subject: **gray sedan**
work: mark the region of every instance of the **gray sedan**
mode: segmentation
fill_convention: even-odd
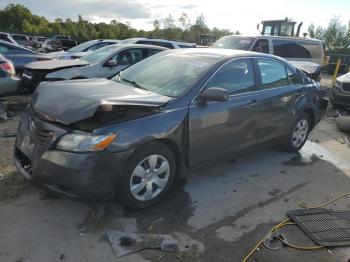
[[[34,90],[41,81],[51,81],[77,79],[94,78],[109,78],[133,64],[137,63],[146,58],[166,49],[162,47],[146,45],[136,45],[130,44],[120,45],[110,45],[92,52],[80,59],[72,60],[55,60],[44,62],[36,62],[27,64],[23,76],[24,86],[30,90]]]
[[[38,53],[34,51],[24,47],[14,44],[0,40],[0,54],[2,55],[13,63],[15,67],[16,71],[17,74],[21,75],[24,69],[24,66],[28,63],[35,61],[40,61],[51,60],[52,58],[51,56],[44,54]]]
[[[28,111],[21,120],[17,134],[15,157],[16,167],[23,176],[59,195],[79,199],[91,200],[106,199],[117,193],[122,203],[130,208],[145,208],[161,200],[170,189],[176,177],[184,177],[188,171],[209,163],[263,145],[280,145],[290,152],[298,152],[303,146],[310,132],[321,119],[327,106],[327,100],[323,99],[319,85],[284,59],[274,56],[250,52],[207,48],[209,49],[180,49],[162,52],[138,63],[123,71],[112,80],[98,79],[52,82],[42,83],[37,90]]]

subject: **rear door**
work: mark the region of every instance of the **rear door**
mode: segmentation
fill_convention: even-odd
[[[227,101],[220,102],[212,101],[202,102],[198,100],[193,101],[189,108],[189,148],[190,168],[195,167],[228,154],[251,146],[256,143],[256,130],[258,123],[258,117],[256,105],[257,93],[252,59],[236,59],[227,63],[219,69],[205,85],[203,90],[210,87],[218,87],[226,89],[230,95]]]
[[[281,137],[287,134],[289,127],[295,118],[295,114],[294,107],[295,103],[305,95],[305,91],[301,79],[282,63],[274,59],[257,58],[255,61],[259,79],[259,91],[258,108],[260,116],[259,128],[257,132],[257,142],[260,143],[273,139]]]

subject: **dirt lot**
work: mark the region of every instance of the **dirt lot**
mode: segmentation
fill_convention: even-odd
[[[0,171],[2,175],[0,182],[0,262],[73,261],[240,261],[263,235],[274,225],[284,219],[288,210],[299,209],[298,204],[301,200],[317,203],[327,200],[341,193],[350,191],[350,154],[349,135],[339,132],[330,118],[335,113],[330,111],[327,116],[315,129],[300,154],[288,154],[276,149],[264,150],[219,163],[191,173],[183,183],[178,185],[167,199],[156,206],[145,210],[134,212],[123,210],[117,200],[102,204],[94,205],[57,198],[32,185],[16,174],[12,161],[13,137],[6,138],[0,137]],[[173,234],[179,238],[192,239],[195,244],[188,251],[181,254],[165,253],[155,250],[148,250],[122,258],[117,259],[106,237],[108,230],[123,230],[128,232]],[[251,261],[347,261],[350,257],[350,248],[335,248],[316,251],[299,251],[285,247],[277,251],[272,251],[262,248],[254,254]],[[310,245],[314,244],[299,230],[293,226],[283,229],[289,242],[301,245],[305,244]],[[13,103],[14,119],[0,124],[0,133],[5,132],[9,134],[16,129],[22,107]],[[350,210],[350,199],[342,199],[328,207],[337,210]]]

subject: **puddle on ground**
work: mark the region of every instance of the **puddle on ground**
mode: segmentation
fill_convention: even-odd
[[[299,153],[298,153],[289,160],[283,162],[284,165],[291,166],[305,166],[310,165],[316,162],[321,159],[315,154],[310,155],[312,156],[303,155]]]
[[[184,182],[183,180],[180,185],[178,184],[174,186],[172,190],[165,199],[153,207],[142,210],[132,211],[127,209],[124,214],[126,218],[127,217],[136,218],[137,222],[138,230],[141,232],[155,232],[160,234],[164,233],[166,234],[171,231],[178,230],[186,230],[191,228],[187,225],[187,221],[193,214],[194,209],[191,198],[189,193],[188,193],[183,190]]]
[[[312,157],[315,159],[314,155],[320,159],[324,160],[331,163],[337,167],[338,168],[343,170],[345,169],[349,169],[350,171],[350,161],[347,160],[349,159],[345,159],[341,156],[331,152],[326,149],[320,145],[316,143],[309,141],[307,141],[304,146],[299,152],[303,160],[309,161]]]

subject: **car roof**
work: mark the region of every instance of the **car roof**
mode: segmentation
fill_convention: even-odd
[[[321,42],[323,41],[318,39],[312,38],[294,37],[283,36],[279,36],[263,35],[257,35],[253,36],[249,35],[228,35],[226,36],[233,37],[242,37],[242,38],[246,37],[251,38],[257,38],[255,39],[262,38],[280,39],[281,39],[297,41],[310,41]]]
[[[187,48],[189,49],[183,48],[185,49],[173,49],[167,52],[170,52],[180,54],[189,55],[200,56],[215,57],[219,59],[222,58],[230,58],[246,56],[262,57],[277,58],[280,60],[282,58],[267,54],[248,51],[230,49],[212,48]]]
[[[146,41],[155,41],[167,43],[174,43],[183,45],[187,45],[191,46],[194,44],[185,41],[179,40],[173,40],[158,38],[128,38],[121,41],[127,40],[125,41],[132,41],[136,42],[141,40]]]
[[[153,45],[137,44],[121,44],[117,43],[119,44],[115,44],[104,47],[102,48],[115,47],[116,50],[121,50],[131,48],[148,48],[162,50],[168,50],[168,48]]]

